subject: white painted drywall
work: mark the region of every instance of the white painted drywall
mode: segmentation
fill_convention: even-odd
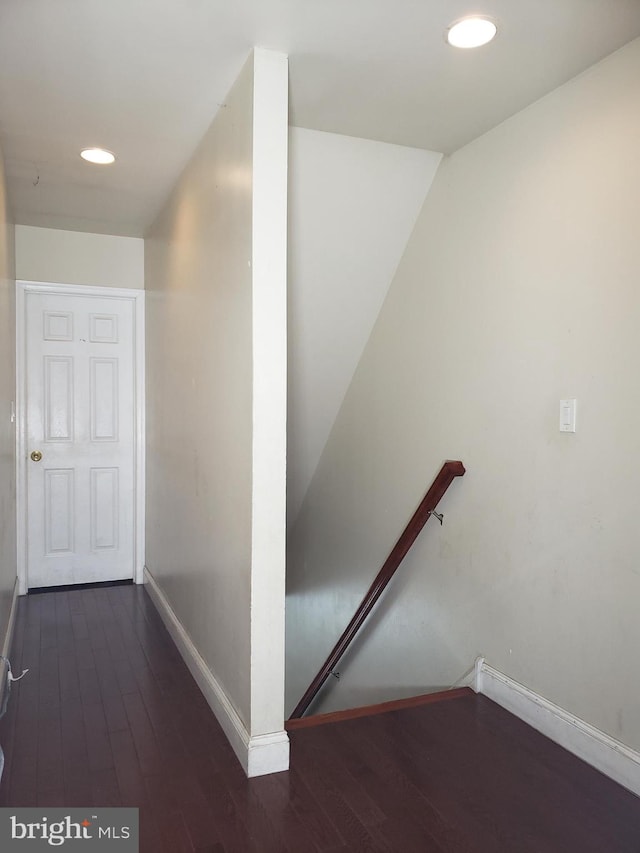
[[[144,287],[144,239],[79,232],[21,225],[15,225],[16,275],[18,279],[36,281],[139,289]]]
[[[444,528],[430,522],[413,549],[365,637],[343,668],[343,678],[324,703],[327,708],[453,684],[481,653],[504,673],[636,750],[640,745],[640,694],[635,677],[640,636],[640,526],[637,519],[637,486],[640,476],[640,287],[640,110],[640,41],[636,41],[447,159],[442,163],[330,437],[292,536],[288,614],[288,702],[291,707],[336,639],[444,458],[461,458],[468,469],[443,500]],[[577,433],[559,432],[558,400],[569,397],[578,399]]]
[[[442,156],[434,152],[292,127],[290,132],[289,307],[288,512],[289,523],[294,522],[332,426]]]
[[[288,62],[285,54],[257,49],[254,53],[253,186],[252,234],[253,416],[251,587],[251,735],[256,736],[283,730],[284,716],[285,641],[286,505],[287,367],[287,202],[288,142]]]
[[[284,727],[284,616],[285,582],[287,113],[287,58],[283,54],[255,50],[146,239],[147,337],[147,566],[183,628],[245,727],[249,754],[242,759],[251,774],[283,769],[288,765],[288,742]]]
[[[15,426],[10,417],[12,403],[15,399],[15,289],[14,228],[7,198],[3,157],[0,151],[0,644],[4,643],[16,578],[16,521]]]
[[[250,633],[252,482],[252,187],[253,60],[248,61],[231,91],[224,110],[220,110],[145,239],[147,374],[147,509],[146,556],[148,569],[165,594],[177,616],[247,727],[250,723]]]

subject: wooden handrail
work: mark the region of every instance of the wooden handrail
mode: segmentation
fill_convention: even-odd
[[[350,644],[366,619],[434,510],[454,479],[465,474],[463,462],[448,460],[444,464],[374,580],[352,619],[323,665],[289,718],[298,719],[303,715]]]

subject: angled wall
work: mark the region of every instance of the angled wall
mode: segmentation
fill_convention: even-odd
[[[286,405],[286,256],[287,60],[281,54],[255,50],[145,240],[147,308],[147,570],[152,592],[249,775],[286,768],[289,743],[283,730],[284,636],[284,548]]]
[[[637,494],[640,465],[640,335],[640,254],[637,230],[640,219],[640,41],[636,41],[443,161],[330,436],[292,535],[288,614],[288,707],[292,707],[344,626],[444,458],[461,458],[468,470],[443,500],[444,527],[428,524],[370,626],[319,707],[329,709],[452,685],[481,653],[496,668],[631,747],[640,749],[640,695],[633,675],[640,643]],[[559,399],[578,398],[577,433],[559,432]]]
[[[347,389],[441,159],[439,153],[307,129],[290,128],[289,211],[289,378],[287,504],[289,525],[294,522]]]

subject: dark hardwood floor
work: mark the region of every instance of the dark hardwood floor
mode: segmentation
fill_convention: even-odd
[[[14,686],[7,716],[0,722],[0,739],[7,758],[0,792],[0,805],[83,806],[131,805],[140,807],[142,853],[285,853],[380,851],[441,853],[640,853],[640,800],[550,742],[482,696],[473,696],[291,732],[292,771],[247,781],[226,740],[143,589],[133,586],[53,592],[20,599],[12,659],[15,673],[28,666],[31,673]]]

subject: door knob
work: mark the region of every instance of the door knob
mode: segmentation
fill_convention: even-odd
[[[35,462],[39,462],[42,458],[42,454],[39,450],[35,450],[30,453],[31,459]]]

